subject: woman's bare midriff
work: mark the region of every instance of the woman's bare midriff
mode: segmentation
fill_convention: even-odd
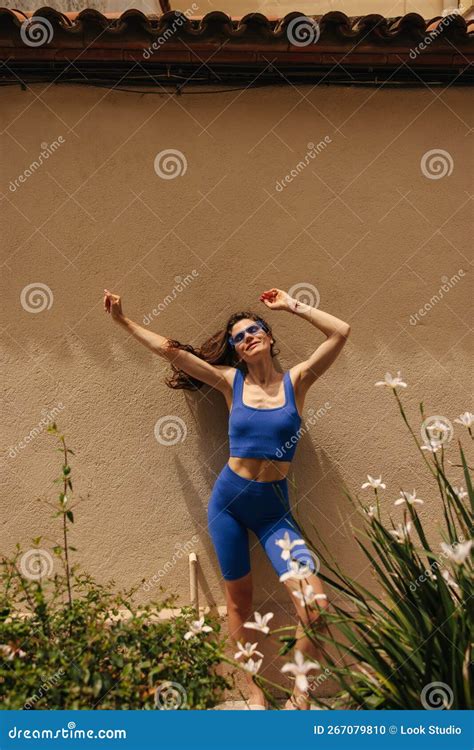
[[[277,461],[273,461],[269,459],[251,458],[229,457],[228,464],[232,470],[241,475],[243,478],[265,482],[268,481],[276,481],[286,477],[290,466],[290,462]]]

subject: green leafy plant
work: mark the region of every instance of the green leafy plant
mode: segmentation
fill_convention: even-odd
[[[369,590],[340,567],[315,527],[318,542],[309,544],[328,572],[317,574],[337,595],[337,601],[319,613],[328,629],[306,627],[304,631],[324,656],[322,678],[329,676],[336,681],[339,690],[330,700],[330,708],[363,709],[472,709],[472,648],[473,618],[472,534],[474,511],[474,496],[470,473],[462,445],[458,439],[459,463],[445,458],[454,432],[452,424],[445,417],[426,418],[422,402],[420,406],[422,442],[417,439],[396,389],[406,386],[399,375],[393,378],[388,372],[384,380],[377,384],[388,386],[394,394],[399,411],[440,499],[439,510],[438,539],[430,542],[417,508],[424,503],[415,492],[402,491],[394,504],[403,510],[403,522],[394,523],[383,498],[384,482],[370,476],[362,487],[374,493],[374,504],[367,505],[345,487],[344,492],[355,514],[362,520],[362,530],[350,524],[354,537],[367,560],[374,579],[374,591]],[[280,652],[283,656],[295,646],[294,636],[283,634],[291,628],[282,628],[273,632],[283,642]],[[467,412],[454,421],[462,425],[472,439],[472,414]],[[456,487],[450,475],[453,469],[462,469],[465,487]],[[317,708],[328,708],[328,701],[318,699],[313,690],[312,701]],[[257,675],[256,680],[265,688],[265,679]],[[307,681],[316,688],[320,679]],[[330,655],[335,648],[338,656]]]
[[[117,591],[113,580],[101,585],[71,561],[72,553],[76,551],[69,541],[70,524],[74,524],[72,471],[68,459],[73,454],[53,423],[48,429],[59,441],[63,459],[61,476],[56,480],[60,487],[58,502],[54,506],[54,516],[61,524],[62,540],[48,549],[41,546],[41,537],[34,538],[32,549],[25,551],[18,544],[13,554],[0,559],[0,680],[1,708],[10,709],[209,709],[219,702],[225,689],[232,686],[232,678],[218,674],[225,642],[219,620],[210,617],[193,620],[197,613],[190,607],[183,607],[178,615],[164,620],[159,613],[177,603],[173,595],[139,607],[134,602],[135,595],[143,582],[128,590]]]

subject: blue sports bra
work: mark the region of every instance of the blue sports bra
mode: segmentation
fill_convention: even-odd
[[[280,461],[292,461],[300,435],[301,418],[298,412],[289,371],[285,371],[283,379],[285,394],[285,403],[282,407],[266,408],[258,408],[245,405],[242,399],[243,387],[245,376],[242,370],[236,368],[233,384],[232,408],[229,417],[229,426],[228,430],[230,449],[230,456],[265,458]]]

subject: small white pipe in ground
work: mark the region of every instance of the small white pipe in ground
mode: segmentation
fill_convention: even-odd
[[[196,553],[193,552],[189,554],[189,568],[190,590],[190,598],[191,606],[195,608],[199,616],[198,582],[197,571],[198,562]]]

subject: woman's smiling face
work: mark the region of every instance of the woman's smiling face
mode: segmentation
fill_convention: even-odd
[[[234,344],[236,352],[241,359],[245,360],[250,357],[254,357],[256,353],[263,353],[270,349],[270,337],[258,324],[255,320],[244,318],[235,323],[231,331],[231,336],[238,339]],[[239,332],[241,335],[239,338]]]

